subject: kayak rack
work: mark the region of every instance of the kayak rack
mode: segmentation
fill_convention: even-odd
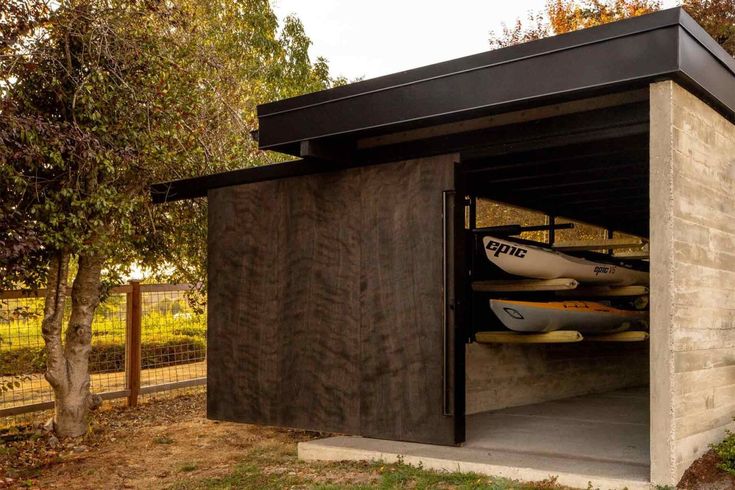
[[[621,239],[609,239],[596,241],[581,240],[565,242],[557,242],[551,246],[553,249],[559,251],[581,251],[604,250],[609,250],[635,248],[639,248],[647,246],[647,242],[641,240]]]
[[[487,234],[499,236],[509,236],[520,235],[525,232],[540,231],[548,231],[553,233],[556,230],[576,228],[574,223],[557,223],[553,222],[549,224],[543,225],[524,226],[519,224],[474,228],[473,227],[472,232],[478,235],[485,235]]]
[[[580,332],[569,330],[559,330],[557,331],[542,333],[523,333],[508,331],[482,331],[475,334],[476,342],[483,344],[539,344],[562,343],[574,343],[583,341],[598,342],[636,342],[648,340],[649,336],[648,332],[638,331],[626,331],[613,333],[583,336]]]
[[[513,344],[535,344],[558,343],[571,343],[583,341],[583,337],[579,331],[569,331],[559,330],[557,331],[542,333],[529,333],[527,334],[509,331],[491,331],[477,332],[475,335],[477,343],[483,343],[490,344],[494,343]]]
[[[476,292],[522,292],[545,291],[551,291],[572,290],[578,287],[579,284],[577,280],[569,278],[560,278],[556,279],[534,279],[500,280],[490,280],[476,281],[472,282],[472,290]]]
[[[649,333],[642,331],[624,331],[622,332],[613,333],[609,334],[593,335],[584,338],[585,341],[606,342],[635,342],[649,340]]]
[[[580,286],[577,280],[570,278],[558,278],[556,279],[529,279],[495,280],[484,280],[472,282],[472,291],[477,292],[523,292],[556,291],[558,296],[577,297],[627,297],[644,296],[649,294],[649,288],[645,286]]]
[[[588,296],[607,297],[626,297],[645,296],[649,294],[649,288],[646,286],[585,286],[581,287],[578,287],[573,290],[567,291],[558,291],[556,295],[570,297]]]

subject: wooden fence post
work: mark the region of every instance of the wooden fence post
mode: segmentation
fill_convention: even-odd
[[[140,391],[141,365],[141,342],[142,320],[142,297],[140,283],[139,281],[131,281],[131,291],[126,294],[126,389],[129,390],[128,401],[128,406],[133,407],[137,405],[137,401]]]

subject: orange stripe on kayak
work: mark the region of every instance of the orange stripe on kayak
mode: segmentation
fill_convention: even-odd
[[[499,303],[536,308],[540,308],[553,310],[574,311],[583,311],[604,313],[628,314],[633,313],[642,313],[637,311],[616,309],[599,303],[570,301],[560,302],[540,302],[509,300],[497,300]]]

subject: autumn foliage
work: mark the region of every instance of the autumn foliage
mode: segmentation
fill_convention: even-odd
[[[616,21],[657,11],[661,8],[661,3],[656,0],[587,0],[583,2],[578,2],[574,0],[548,0],[546,7],[546,11],[550,20],[550,27],[555,34],[563,33]]]
[[[735,0],[685,0],[684,6],[688,13],[729,53],[735,57]]]
[[[499,48],[600,25],[657,11],[663,7],[660,0],[548,0],[542,12],[529,12],[525,21],[519,19],[511,26],[504,24],[500,33],[491,32],[490,47]],[[682,6],[731,55],[735,56],[735,0],[684,0]]]

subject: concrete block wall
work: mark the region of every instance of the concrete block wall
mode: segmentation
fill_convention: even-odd
[[[663,484],[675,484],[689,465],[708,449],[709,444],[720,440],[728,428],[732,429],[735,412],[735,126],[709,106],[674,82],[668,81],[651,85],[651,290],[651,386],[652,482]]]
[[[615,344],[587,343],[583,342],[572,344],[521,345],[498,344],[494,345],[471,344],[466,347],[466,414],[474,413],[593,393],[604,392],[626,387],[648,384],[649,374],[648,343]]]

